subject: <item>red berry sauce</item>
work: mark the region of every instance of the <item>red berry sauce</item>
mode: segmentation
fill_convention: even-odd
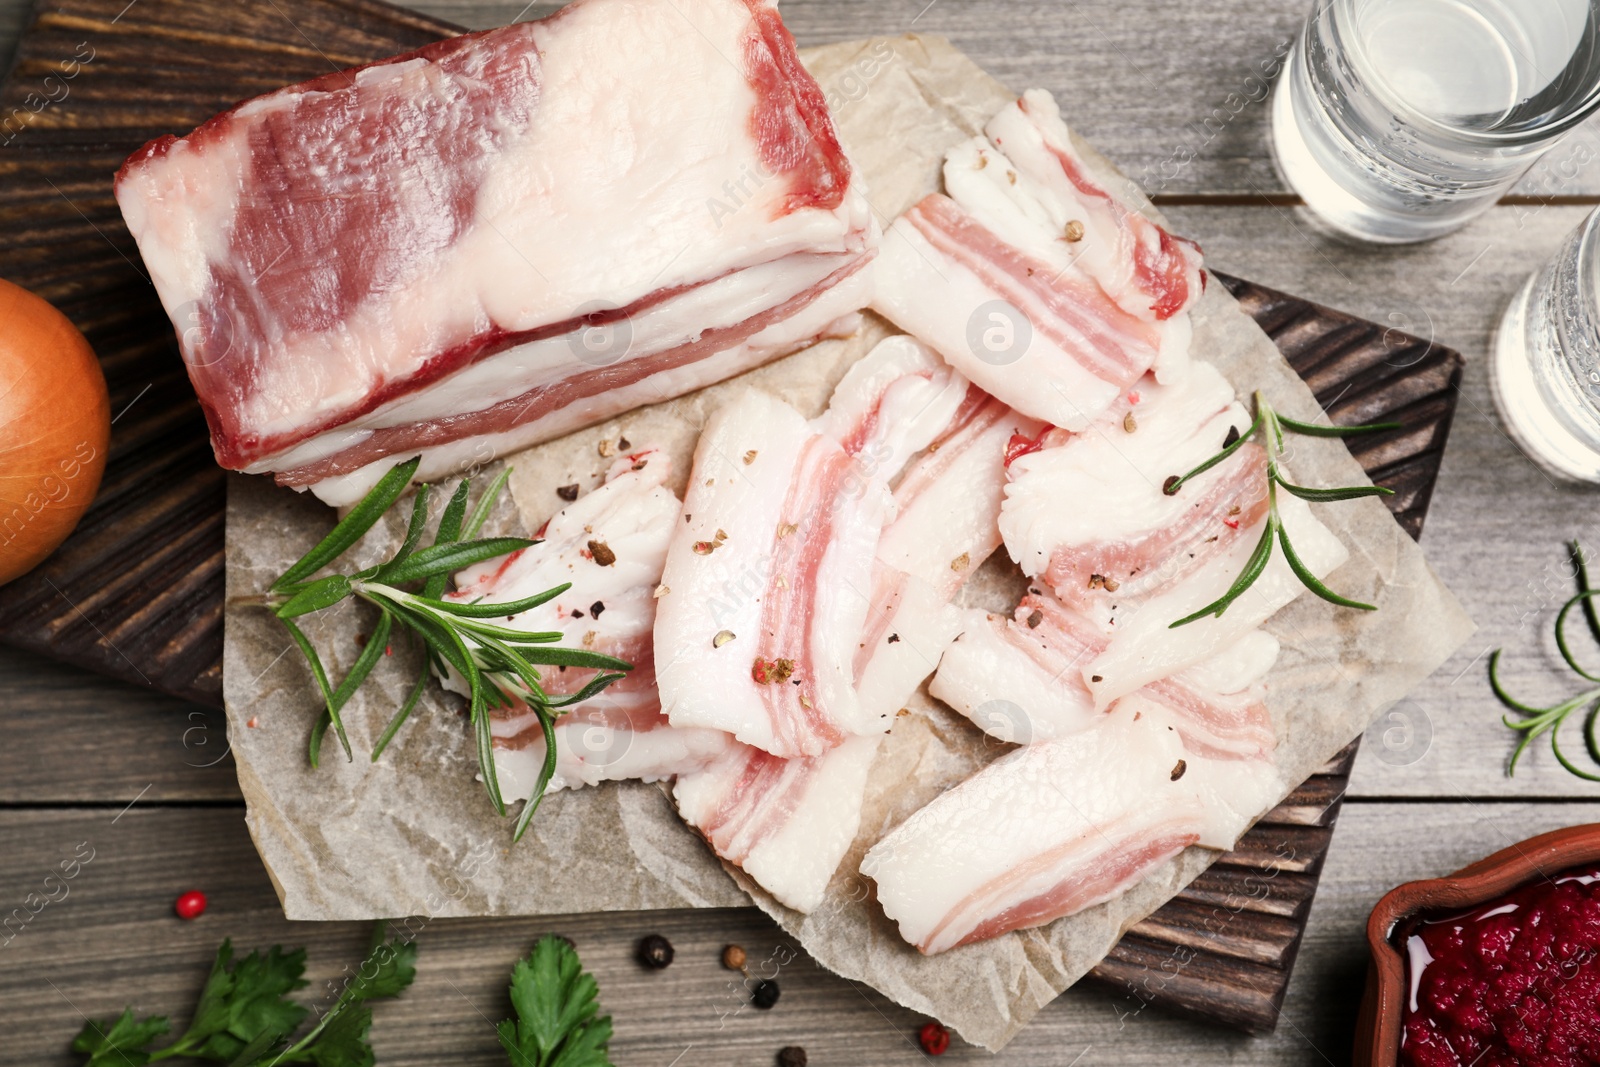
[[[1600,866],[1568,871],[1528,885],[1470,911],[1419,916],[1398,928],[1394,941],[1408,960],[1399,1062],[1407,1067],[1503,1067],[1538,1064],[1542,1067],[1565,1067],[1600,1063]]]

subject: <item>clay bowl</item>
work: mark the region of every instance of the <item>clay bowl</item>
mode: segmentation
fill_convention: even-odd
[[[1446,877],[1403,884],[1386,894],[1373,909],[1366,928],[1371,960],[1357,1027],[1353,1062],[1356,1067],[1393,1067],[1397,1061],[1406,982],[1404,955],[1389,941],[1396,924],[1420,912],[1472,909],[1542,876],[1600,860],[1600,823],[1570,827],[1536,836],[1485,858]]]

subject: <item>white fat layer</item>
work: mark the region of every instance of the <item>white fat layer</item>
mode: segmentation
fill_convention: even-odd
[[[1261,576],[1219,617],[1207,617],[1174,629],[1169,625],[1223,596],[1241,571],[1260,538],[1268,517],[1264,517],[1222,553],[1162,592],[1122,606],[1114,617],[1109,647],[1081,670],[1100,708],[1156,679],[1167,677],[1217,655],[1305,591],[1277,547]],[[1286,531],[1303,564],[1320,580],[1348,559],[1348,549],[1312,514],[1304,500],[1280,492],[1277,505]]]
[[[1277,660],[1280,650],[1280,643],[1277,638],[1263,630],[1257,629],[1248,632],[1212,657],[1176,674],[1174,679],[1197,690],[1225,695],[1241,693],[1263,679]]]
[[[1227,472],[1219,467],[1200,475],[1180,494],[1166,495],[1161,488],[1167,478],[1193,468],[1219,450],[1230,426],[1242,432],[1250,425],[1248,414],[1234,399],[1233,388],[1211,364],[1196,361],[1183,386],[1164,386],[1147,377],[1134,388],[1141,401],[1130,408],[1136,430],[1128,432],[1121,417],[1100,421],[1060,446],[1018,457],[1009,468],[999,526],[1012,558],[1031,576],[1043,574],[1057,548],[1126,541],[1177,522],[1186,508]]]
[[[885,481],[893,481],[914,455],[922,451],[947,428],[965,398],[969,382],[926,346],[907,335],[894,335],[882,341],[849,369],[834,391],[827,412],[817,421],[820,430],[842,440],[852,437],[858,427],[876,413],[872,430],[856,452],[866,466]]]
[[[772,573],[772,552],[790,486],[807,443],[818,435],[797,411],[767,394],[751,391],[731,399],[711,417],[699,441],[684,503],[685,522],[678,524],[668,552],[655,631],[658,680],[664,710],[674,725],[719,728],[754,746],[784,757],[819,754],[821,745],[809,740],[796,752],[777,739],[752,667],[760,646],[762,610],[770,587],[791,577]],[[810,631],[811,684],[820,704],[846,733],[882,732],[889,723],[864,714],[852,686],[853,660],[866,615],[874,547],[891,500],[880,479],[865,479],[857,492],[829,501],[835,533],[821,563]],[[815,531],[799,528],[787,536],[813,536]],[[723,630],[733,635],[718,646],[714,641]]]
[[[971,609],[963,613],[961,636],[945,652],[928,691],[968,719],[986,733],[1004,742],[1026,744],[1059,738],[1089,730],[1106,719],[1081,687],[1063,683],[1063,677],[1071,680],[1076,666],[1064,656],[1054,655],[1061,662],[1049,669],[1002,636],[1010,622],[1003,617]]]
[[[1270,758],[1235,758],[1213,759],[1185,752],[1185,767],[1179,781],[1195,791],[1205,815],[1196,828],[1199,835],[1198,845],[1223,851],[1232,849],[1246,830],[1289,790],[1275,763]],[[1142,721],[1147,718],[1156,726],[1178,732],[1180,719],[1172,710],[1140,693],[1134,693],[1120,700],[1111,714],[1118,720],[1136,716]]]
[[[954,946],[986,920],[1047,892],[1093,865],[1103,864],[1174,822],[1199,834],[1208,818],[1198,791],[1184,777],[1174,782],[1172,771],[1185,754],[1179,735],[1156,716],[1114,715],[1093,730],[1065,739],[1026,746],[1006,755],[916,812],[869,851],[860,870],[877,883],[878,899],[905,939],[930,955]],[[1149,872],[1138,868],[1099,899],[1108,899]],[[993,895],[982,891],[1010,874],[1012,883]]]
[[[586,721],[564,718],[556,724],[557,766],[547,788],[550,792],[594,786],[604,781],[637,780],[652,782],[699,771],[734,744],[730,736],[715,730],[673,728],[663,721],[649,730],[629,729],[624,721]],[[502,792],[508,801],[530,796],[544,765],[545,751],[542,737],[521,748],[494,748],[493,757]],[[605,703],[604,695],[593,703]]]
[[[728,852],[746,855],[740,867],[785,906],[808,913],[822,903],[827,886],[858,831],[866,780],[882,736],[874,735],[849,739],[823,756],[789,761],[784,784],[794,775],[810,777],[801,797],[771,833],[757,838],[754,826],[735,839]],[[672,791],[682,817],[691,824],[700,827],[737,788],[749,753],[735,746],[703,771],[680,776]],[[759,824],[766,812],[759,812],[755,821]]]
[[[1022,413],[1071,430],[1083,429],[1120,394],[1117,386],[1095,376],[1037,329],[1030,329],[1022,351],[997,362],[991,352],[1005,352],[1016,339],[1011,317],[986,305],[1007,303],[969,270],[939,253],[907,220],[899,219],[888,229],[875,269],[878,287],[871,307],[932,347],[967,378]],[[984,331],[1000,331],[998,344],[984,345]]]
[[[857,693],[864,712],[869,717],[893,717],[907,704],[919,686],[939,665],[940,659],[962,628],[962,612],[950,604],[941,593],[925,582],[906,575],[897,602],[856,682]]]
[[[589,0],[529,29],[545,91],[526,131],[503,129],[490,171],[478,191],[474,224],[435,262],[417,265],[407,283],[369,297],[333,330],[311,335],[269,337],[273,357],[260,361],[258,386],[240,414],[247,432],[274,433],[317,422],[365,397],[383,382],[404,380],[437,352],[490,327],[521,332],[601,307],[626,306],[659,289],[692,284],[799,252],[847,252],[863,248],[871,231],[870,211],[855,186],[836,210],[787,209],[790,182],[769,177],[749,118],[757,102],[742,65],[728,59],[744,52],[752,10],[736,0]],[[178,147],[133,169],[117,193],[169,314],[206,297],[211,264],[227,262],[249,131],[270,112],[291,109],[299,91],[292,88],[247,106],[231,118],[238,135],[198,152]],[[438,67],[418,61],[367,70],[356,76],[368,110],[385,96],[414,97],[452,91]]]
[[[948,600],[1002,542],[997,524],[1002,504],[1005,446],[1014,432],[1032,432],[1038,424],[1020,417],[1002,420],[958,444],[954,440],[914,461],[894,493],[895,520],[883,531],[877,555],[884,563],[931,585]],[[930,470],[943,467],[932,480],[917,476],[923,464]]]
[[[642,406],[665,402],[757,367],[823,337],[847,336],[860,326],[855,312],[870,295],[871,269],[863,269],[826,292],[805,309],[761,331],[744,343],[688,365],[656,373],[631,385],[614,388],[566,406],[540,418],[505,431],[475,435],[425,449],[414,482],[436,481],[450,474],[544,442]],[[316,496],[334,506],[348,506],[360,500],[389,470],[420,453],[413,451],[387,456],[347,474],[322,480],[309,487]]]
[[[572,377],[637,360],[645,361],[699,339],[707,330],[734,327],[814,287],[849,261],[840,256],[792,255],[777,261],[745,269],[671,298],[616,323],[576,330],[516,346],[467,366],[419,390],[404,395],[360,417],[249,466],[248,473],[292,469],[337,452],[340,442],[356,443],[375,429],[401,426],[484,410]]]

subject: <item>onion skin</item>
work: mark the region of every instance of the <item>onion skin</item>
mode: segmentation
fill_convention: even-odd
[[[70,321],[46,301],[13,284],[0,279],[0,585],[9,582],[37,566],[71,533],[93,500],[101,481],[109,447],[110,425],[109,399],[103,373],[89,343]]]

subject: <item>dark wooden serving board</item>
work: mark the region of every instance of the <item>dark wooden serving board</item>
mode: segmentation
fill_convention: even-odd
[[[45,0],[39,4],[0,94],[0,274],[53,302],[86,332],[105,368],[115,417],[108,469],[99,497],[78,530],[46,565],[0,590],[0,642],[213,706],[221,704],[224,487],[172,334],[112,197],[112,178],[123,157],[151,137],[187,130],[241,99],[340,68],[411,49],[460,31],[446,23],[369,0],[273,0],[249,4],[204,0]],[[1239,845],[1181,895],[1132,930],[1093,975],[1124,993],[1130,1013],[1148,1003],[1254,1032],[1274,1027],[1354,755],[1354,743],[1254,828]],[[1336,422],[1403,420],[1404,431],[1354,439],[1352,449],[1374,480],[1397,491],[1388,502],[1407,532],[1419,535],[1454,410],[1461,360],[1455,352],[1263,287],[1218,274],[1311,386]]]

